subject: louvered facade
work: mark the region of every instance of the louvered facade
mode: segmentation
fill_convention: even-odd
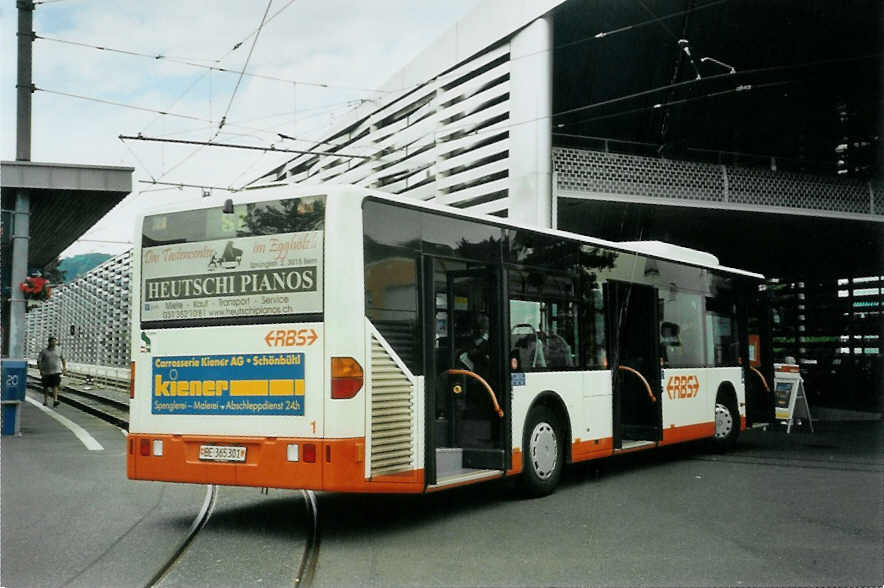
[[[368,402],[370,406],[368,413],[370,437],[369,449],[370,457],[370,473],[372,477],[412,470],[415,466],[415,381],[402,364],[394,360],[386,345],[382,343],[379,334],[372,332],[369,336],[371,355]]]
[[[328,150],[366,156],[371,159],[329,156],[302,156],[292,161],[272,179],[302,183],[340,183],[355,184],[406,196],[494,214],[505,214],[507,206],[510,104],[510,60],[509,43],[503,43],[411,91],[381,108],[364,116],[328,139],[327,143],[336,146]]]
[[[57,336],[60,347],[69,362],[122,368],[128,366],[130,361],[130,327],[131,307],[130,303],[132,254],[131,250],[111,258],[79,278],[54,288],[50,299],[30,309],[27,315],[26,354],[35,360],[50,335]]]

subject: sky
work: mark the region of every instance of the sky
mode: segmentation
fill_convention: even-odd
[[[299,149],[312,147],[311,143],[279,139],[278,133],[309,140],[323,138],[323,132],[365,100],[377,100],[385,94],[375,90],[476,5],[479,0],[269,0],[245,0],[47,0],[36,4],[33,29],[39,37],[33,44],[33,83],[38,89],[32,96],[32,161],[134,167],[133,192],[60,257],[90,252],[120,253],[131,247],[137,213],[189,200],[196,206],[219,204],[231,194],[215,189],[205,198],[201,188],[180,188],[147,183],[153,181],[237,188],[294,156],[287,154],[137,141],[120,141],[119,134],[202,141],[220,142]],[[17,12],[13,0],[4,0],[0,9],[0,159],[15,160],[16,62]],[[245,73],[274,77],[283,81],[238,74],[246,65]],[[210,70],[208,65],[230,69],[233,73]],[[148,57],[119,53],[110,49],[144,54]]]

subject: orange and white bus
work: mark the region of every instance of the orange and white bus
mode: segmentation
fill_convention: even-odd
[[[355,492],[422,493],[518,474],[532,495],[553,491],[566,464],[703,438],[729,447],[746,426],[747,399],[760,384],[760,374],[749,361],[749,306],[763,276],[723,266],[710,254],[656,242],[612,242],[554,230],[543,230],[356,188],[278,186],[243,193],[250,200],[215,208],[169,211],[140,217],[134,255],[132,345],[133,353],[127,469],[131,479]]]

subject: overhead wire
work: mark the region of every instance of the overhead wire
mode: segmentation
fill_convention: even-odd
[[[158,54],[151,54],[130,50],[114,48],[41,35],[34,33],[34,39],[76,46],[149,59],[159,62],[165,62],[178,64],[190,67],[203,69],[209,72],[213,71],[297,85],[329,89],[339,89],[378,93],[393,93],[393,90],[387,90],[323,82],[298,80],[265,74],[239,71],[220,66],[196,63],[194,58],[179,58]],[[225,58],[212,61],[216,64]]]
[[[797,64],[786,64],[729,73],[717,74],[703,78],[688,80],[637,92],[545,115],[506,124],[495,123],[480,129],[470,130],[475,123],[431,131],[424,135],[454,134],[462,130],[468,130],[462,136],[478,136],[505,132],[512,128],[546,119],[550,119],[612,105],[676,88],[739,76],[772,72],[857,61],[884,56],[884,52],[808,62]],[[768,84],[742,84],[737,87],[726,90],[721,93],[745,92],[770,86],[795,82],[775,82]],[[407,148],[403,146],[384,154],[386,156]],[[694,100],[685,98],[683,101],[674,101],[667,104],[673,105]],[[643,107],[635,110],[645,110],[650,107]],[[292,163],[297,157],[284,164]]]
[[[217,138],[226,121],[226,117],[230,110],[237,92],[244,73],[253,52],[261,30],[262,30],[267,19],[267,15],[273,0],[268,0],[268,3],[259,25],[258,29],[249,35],[243,40],[234,45],[231,49],[225,56],[238,49],[249,38],[254,37],[248,56],[245,62],[224,114],[219,121],[218,126],[214,134],[210,140],[210,143]],[[203,149],[206,145],[201,145],[192,151],[179,162],[161,174],[160,178],[163,178],[189,161]],[[291,0],[284,8],[290,5],[295,0]]]
[[[141,135],[134,136],[120,135],[118,139],[125,140],[132,140],[178,144],[196,145],[249,150],[256,150],[268,152],[282,152],[312,155],[329,155],[339,157],[362,159],[373,159],[370,156],[340,152],[335,152],[281,148],[270,145],[269,147],[248,145],[243,145],[226,143],[197,141],[180,139],[173,139],[158,137],[148,137]]]
[[[154,174],[150,171],[149,167],[145,164],[131,148],[126,142],[120,139],[120,141],[132,155],[136,160],[141,165],[151,178],[151,179],[155,179]]]
[[[853,57],[824,60],[802,64],[789,64],[741,71],[736,74],[727,73],[709,76],[700,80],[690,80],[647,90],[555,113],[547,115],[551,118],[559,117],[591,109],[598,108],[648,95],[654,93],[684,86],[700,82],[738,75],[782,70],[853,61],[881,56],[881,53]],[[722,4],[729,0],[717,0],[712,2],[686,10],[680,11],[623,27],[600,33],[593,36],[573,41],[553,47],[552,50],[558,50],[568,47],[593,39],[599,39],[651,24],[656,23],[690,12],[701,10]],[[536,121],[547,116],[516,123],[502,127],[495,125],[486,132],[499,132],[503,129]],[[233,47],[232,51],[236,49],[252,36],[260,33],[260,26],[255,31]],[[131,106],[98,99],[92,99],[96,101],[127,107]],[[78,98],[89,99],[85,97],[61,92],[54,92],[59,94],[71,96]],[[291,0],[288,4],[274,14],[272,19],[295,0]],[[206,121],[197,117],[191,117],[184,115],[176,115],[185,118]],[[468,134],[479,134],[484,131],[480,129]],[[441,132],[449,132],[457,129],[448,128]],[[530,55],[522,55],[515,59],[527,58]],[[156,110],[158,114],[172,114]],[[148,110],[143,108],[134,107],[140,110]],[[439,76],[430,80],[440,79]],[[234,123],[228,123],[231,127]],[[433,131],[434,134],[440,131]],[[264,24],[270,20],[268,18]]]
[[[232,192],[236,192],[240,190],[238,189],[230,187],[224,187],[209,185],[167,182],[156,180],[138,180],[139,183],[170,186],[174,188],[179,188],[179,189],[187,187],[194,188],[209,189],[222,190]],[[142,192],[148,192],[147,190]]]
[[[661,28],[665,30],[671,38],[677,41],[680,37],[675,34],[665,23],[664,21],[673,16],[668,15],[665,19],[658,16],[647,4],[644,0],[639,0],[639,6],[653,17],[654,21],[659,22]],[[689,9],[693,12],[696,8],[696,7]],[[710,5],[703,5],[704,8]]]
[[[33,91],[57,95],[124,108],[166,116],[208,123],[210,126],[184,131],[176,131],[175,133],[197,132],[201,130],[211,130],[219,121],[185,114],[176,113],[119,102],[93,97],[34,86]],[[226,128],[249,130],[270,135],[280,135],[276,130],[249,126],[234,122],[226,122]],[[286,136],[285,140],[295,140],[319,144],[337,145],[335,143],[325,142],[317,139]],[[233,135],[242,135],[242,133],[229,133]],[[353,102],[347,100],[348,104]]]
[[[232,46],[221,58],[214,60],[214,63],[220,63],[235,51],[245,42],[257,33],[259,29],[256,29],[243,39]],[[174,102],[173,106],[179,102],[184,96],[188,94],[197,83],[211,74],[212,70],[209,69],[189,86]],[[293,4],[295,0],[290,0],[267,19],[262,21],[262,26],[270,22],[286,9]],[[186,156],[182,161],[175,165],[172,169],[176,169],[188,161],[199,152],[203,148],[199,147]],[[140,131],[143,132],[159,118],[155,117]],[[211,113],[211,94],[210,96],[210,115]],[[166,170],[164,175],[168,174],[171,170]],[[266,17],[266,11],[264,16]]]
[[[223,127],[234,101],[241,83],[246,69],[250,61],[255,47],[258,40],[273,1],[274,0],[268,0],[268,3],[259,25],[257,33],[254,36],[250,49],[231,95],[230,99],[224,113],[221,118],[216,132],[212,140],[216,137]]]
[[[555,128],[562,128],[566,126],[585,124],[586,123],[629,115],[644,111],[655,110],[718,97],[743,92],[753,91],[768,88],[794,84],[794,80],[787,81],[774,82],[759,84],[752,84],[740,85],[734,88],[708,93],[703,95],[668,101],[663,103],[658,103],[648,106],[644,106],[619,112],[581,120],[559,125]],[[578,137],[580,135],[570,135],[563,133],[556,133],[554,130],[554,135]]]
[[[34,86],[32,89],[35,93],[37,91],[95,102],[125,108],[158,114],[173,117],[203,122],[216,123],[215,121],[195,116],[176,113],[150,108],[113,101],[100,98],[92,97]]]

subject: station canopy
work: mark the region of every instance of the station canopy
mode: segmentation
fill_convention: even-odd
[[[0,173],[0,185],[5,222],[10,217],[9,212],[15,209],[18,189],[28,189],[30,204],[30,230],[28,266],[36,268],[42,267],[54,259],[82,235],[131,192],[133,167],[93,166],[21,161],[3,161]],[[11,226],[4,226],[4,233],[11,232]],[[6,234],[3,239],[5,244],[10,234]]]

